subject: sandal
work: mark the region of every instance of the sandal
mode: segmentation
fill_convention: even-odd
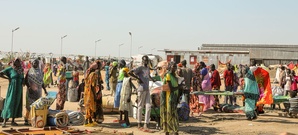
[[[17,126],[19,125],[15,122],[11,122],[11,126]]]
[[[120,120],[116,119],[117,120],[113,120],[113,123],[118,123],[122,124],[126,122],[124,120]]]
[[[124,128],[130,128],[130,125],[128,125],[125,123],[124,123],[120,125]]]

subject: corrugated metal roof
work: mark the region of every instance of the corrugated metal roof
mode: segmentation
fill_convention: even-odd
[[[288,45],[284,44],[286,45],[276,44],[202,44],[202,47],[233,47],[248,48],[246,47],[253,48],[298,48],[298,45]]]

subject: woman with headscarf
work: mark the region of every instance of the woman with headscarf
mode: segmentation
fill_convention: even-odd
[[[44,73],[43,80],[43,84],[44,82],[45,87],[49,87],[50,89],[50,84],[52,81],[51,75],[52,73],[51,64],[49,63],[47,63],[43,71]]]
[[[256,108],[256,104],[259,99],[259,90],[257,82],[254,75],[252,71],[247,67],[245,70],[245,75],[244,82],[245,80],[244,86],[245,84],[244,88],[245,106],[245,113],[248,120],[256,119],[257,118],[257,114],[255,110]]]
[[[96,111],[96,89],[98,82],[98,75],[96,72],[96,71],[98,68],[98,66],[96,62],[92,63],[89,68],[86,72],[85,82],[84,95],[84,103],[86,111],[85,121],[85,125],[91,124],[93,123],[92,118],[94,118],[94,115]]]
[[[201,75],[200,78],[202,79],[202,83],[201,85],[202,91],[210,91],[212,90],[210,77],[208,73],[208,69],[207,69],[205,64],[204,62],[200,62]],[[205,111],[209,109],[214,103],[214,97],[209,95],[199,95],[199,102],[204,103],[204,106],[203,111]]]
[[[170,62],[168,65],[168,71],[164,78],[164,85],[168,85],[170,89],[170,90],[161,92],[160,107],[161,125],[166,135],[169,135],[170,132],[173,132],[178,135],[178,130],[179,122],[177,110],[178,98],[179,91],[178,90],[178,79],[176,75],[177,65],[174,63],[176,62]]]
[[[196,63],[194,69],[193,68],[193,73],[194,75],[192,80],[193,88],[191,91],[192,92],[197,91],[201,91],[201,85],[202,79],[199,77],[201,76],[200,71],[200,64],[198,63]],[[201,110],[199,100],[197,95],[193,94],[191,95],[190,96],[190,100],[189,105],[191,114],[189,115],[193,116],[194,113],[196,113],[200,114]]]
[[[193,79],[193,83],[192,81],[193,87],[193,91],[201,91],[201,84],[202,80],[200,76],[201,76],[200,69],[200,64],[198,63],[196,63],[194,68],[193,71],[194,74]]]
[[[60,65],[58,71],[57,85],[59,90],[57,94],[56,106],[56,110],[62,110],[64,109],[64,105],[66,98],[66,57],[62,57],[60,61]]]
[[[37,59],[33,61],[33,67],[29,69],[28,73],[26,74],[25,81],[25,85],[27,86],[26,99],[26,112],[24,118],[25,122],[24,125],[29,125],[28,121],[30,110],[30,105],[37,100],[42,96],[42,88],[47,96],[47,92],[42,78],[42,73],[40,72],[39,65],[39,60]]]
[[[15,118],[19,118],[23,116],[22,115],[23,88],[22,83],[23,85],[24,76],[23,69],[21,65],[21,60],[18,58],[13,61],[12,66],[5,69],[0,72],[0,77],[4,78],[9,80],[9,84],[4,105],[1,116],[4,120],[3,124],[2,122],[2,127],[6,127],[6,123],[10,117],[11,118],[12,118],[11,126],[17,126],[19,125],[15,122]]]
[[[95,98],[96,110],[93,117],[95,122],[98,122],[96,123],[101,124],[104,120],[102,104],[102,91],[104,87],[102,86],[103,82],[101,72],[100,73],[102,65],[100,61],[98,60],[94,62],[96,63],[98,67],[95,71],[95,72],[97,75],[97,83],[95,91],[95,96],[96,96]]]

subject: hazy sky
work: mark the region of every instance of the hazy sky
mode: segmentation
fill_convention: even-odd
[[[63,40],[63,53],[70,54],[94,55],[95,51],[95,40],[102,39],[97,44],[97,55],[104,56],[118,56],[119,44],[125,43],[121,48],[121,56],[128,57],[130,54],[130,36],[128,32],[132,31],[133,39],[133,49],[132,54],[143,53],[150,53],[153,48],[157,48],[152,53],[157,53],[157,50],[166,49],[174,49],[195,50],[203,43],[248,43],[271,44],[298,44],[298,1],[292,0],[217,0],[212,1],[208,0],[203,1],[195,0],[102,0],[52,0],[48,1],[28,0],[2,0],[0,3],[0,51],[10,51],[12,39],[12,29],[19,27],[21,28],[14,32],[14,51],[26,51],[44,53],[52,52],[60,55],[61,39],[62,36],[67,35]],[[164,56],[164,53],[158,53]]]

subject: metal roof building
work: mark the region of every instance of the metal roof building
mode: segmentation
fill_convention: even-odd
[[[298,63],[298,45],[285,45],[263,44],[202,44],[202,46],[197,48],[199,49],[190,51],[186,50],[176,50],[164,49],[165,54],[168,61],[175,60],[173,61],[179,62],[184,59],[188,61],[188,65],[191,66],[197,62],[204,61],[208,65],[213,64],[218,65],[219,62],[225,63],[230,62],[233,64],[250,64],[250,61],[254,61],[258,64],[263,64],[267,66],[271,65],[280,64],[286,64],[290,62]]]

